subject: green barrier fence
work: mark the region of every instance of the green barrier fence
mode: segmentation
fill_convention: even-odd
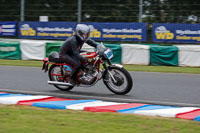
[[[20,44],[19,42],[0,42],[0,59],[12,59],[19,60],[21,59],[21,55]]]
[[[113,51],[114,56],[111,60],[112,63],[116,63],[121,64],[122,62],[122,49],[120,44],[104,44],[105,46],[112,49]]]
[[[46,45],[46,56],[47,58],[52,51],[56,51],[59,52],[60,48],[61,47],[63,43],[61,42],[47,42]]]
[[[178,48],[175,46],[150,46],[150,65],[158,66],[162,65],[160,66],[178,66]]]

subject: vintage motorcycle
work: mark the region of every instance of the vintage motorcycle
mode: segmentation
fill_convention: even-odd
[[[90,63],[83,63],[82,67],[78,73],[75,78],[75,84],[71,84],[70,81],[71,73],[72,69],[70,65],[63,63],[61,59],[59,58],[59,54],[56,52],[52,52],[49,56],[49,57],[44,59],[43,61],[43,65],[42,69],[46,72],[48,71],[48,73],[49,79],[48,84],[53,85],[57,88],[63,91],[68,91],[74,88],[75,86],[80,87],[90,87],[94,85],[100,80],[102,79],[106,87],[111,91],[116,94],[122,95],[126,94],[132,89],[133,83],[132,78],[128,71],[124,69],[122,65],[116,64],[112,64],[110,60],[113,56],[113,53],[111,49],[107,48],[101,43],[102,44],[98,45],[95,52],[86,52],[86,51],[79,53],[84,57],[88,58],[89,62]],[[81,79],[82,77],[86,78],[83,83]],[[51,65],[49,69],[49,64]]]

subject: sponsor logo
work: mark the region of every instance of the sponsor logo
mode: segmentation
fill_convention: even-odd
[[[15,28],[15,25],[4,25],[6,24],[2,25],[2,28],[8,29],[12,29]]]
[[[174,38],[174,34],[172,33],[168,30],[167,30],[165,26],[159,26],[161,27],[157,27],[155,30],[156,39],[165,39],[170,40]]]
[[[20,27],[21,35],[24,36],[35,36],[36,35],[36,31],[34,30],[32,30],[34,29],[30,27],[29,24],[25,24]]]
[[[7,52],[16,51],[16,47],[0,47],[0,51],[2,51]]]
[[[101,32],[96,29],[95,29],[93,25],[88,25],[91,31],[90,33],[90,37],[96,38],[100,38],[101,36]]]

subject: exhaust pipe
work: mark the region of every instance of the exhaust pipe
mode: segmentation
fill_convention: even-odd
[[[53,81],[48,81],[48,84],[52,85],[56,85],[69,86],[74,86],[72,84],[68,83],[61,82]]]

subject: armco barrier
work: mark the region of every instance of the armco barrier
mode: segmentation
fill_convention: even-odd
[[[155,105],[140,103],[124,103],[112,102],[97,100],[93,100],[89,99],[87,100],[83,100],[65,99],[48,96],[33,95],[15,94],[5,93],[1,92],[0,95],[0,104],[9,104],[28,105],[38,107],[56,109],[62,109],[81,110],[93,112],[116,112],[125,113],[136,114],[149,115],[156,116],[169,117],[185,119],[200,121],[200,108],[192,107],[183,107],[169,106]],[[8,95],[3,95],[3,94],[7,94]]]
[[[46,52],[45,56],[48,57],[50,53],[54,51],[59,52],[61,45],[62,47],[63,42],[47,42],[46,45],[45,49],[47,50],[45,50]]]
[[[45,51],[46,41],[32,40],[22,40],[20,46],[22,53],[22,60],[43,60],[45,57]]]
[[[111,62],[121,64],[122,62],[122,49],[120,44],[104,44],[105,46],[112,49],[114,57],[113,55],[113,59],[112,57]]]
[[[112,49],[114,54],[114,58],[111,61],[114,63],[124,64],[147,65],[180,66],[186,66],[199,67],[200,65],[200,58],[196,58],[200,56],[200,47],[196,45],[181,45],[163,46],[156,44],[146,44],[148,45],[142,44],[105,44],[105,46],[110,48]],[[13,40],[16,41],[20,41],[18,42],[12,42],[12,39],[11,42],[0,42],[0,59],[9,59],[36,60],[42,60],[49,55],[50,52],[55,51],[59,51],[60,47],[63,43],[62,41],[58,42],[59,41],[37,40]],[[94,48],[86,44],[85,43],[81,49],[86,50],[90,52],[94,51]]]
[[[21,55],[20,44],[19,42],[0,42],[0,59],[14,59],[19,60],[21,59]]]
[[[179,53],[178,51],[179,56],[178,54],[179,58],[179,66],[189,66],[196,67],[200,66],[200,46],[196,45],[176,45],[176,48],[177,46]]]
[[[125,64],[129,64],[144,65],[149,65],[150,61],[150,57],[149,48],[151,46],[146,45],[130,44],[121,44],[122,50],[122,63]]]
[[[178,48],[175,46],[150,46],[150,65],[159,66],[159,65],[162,66],[178,66]]]

